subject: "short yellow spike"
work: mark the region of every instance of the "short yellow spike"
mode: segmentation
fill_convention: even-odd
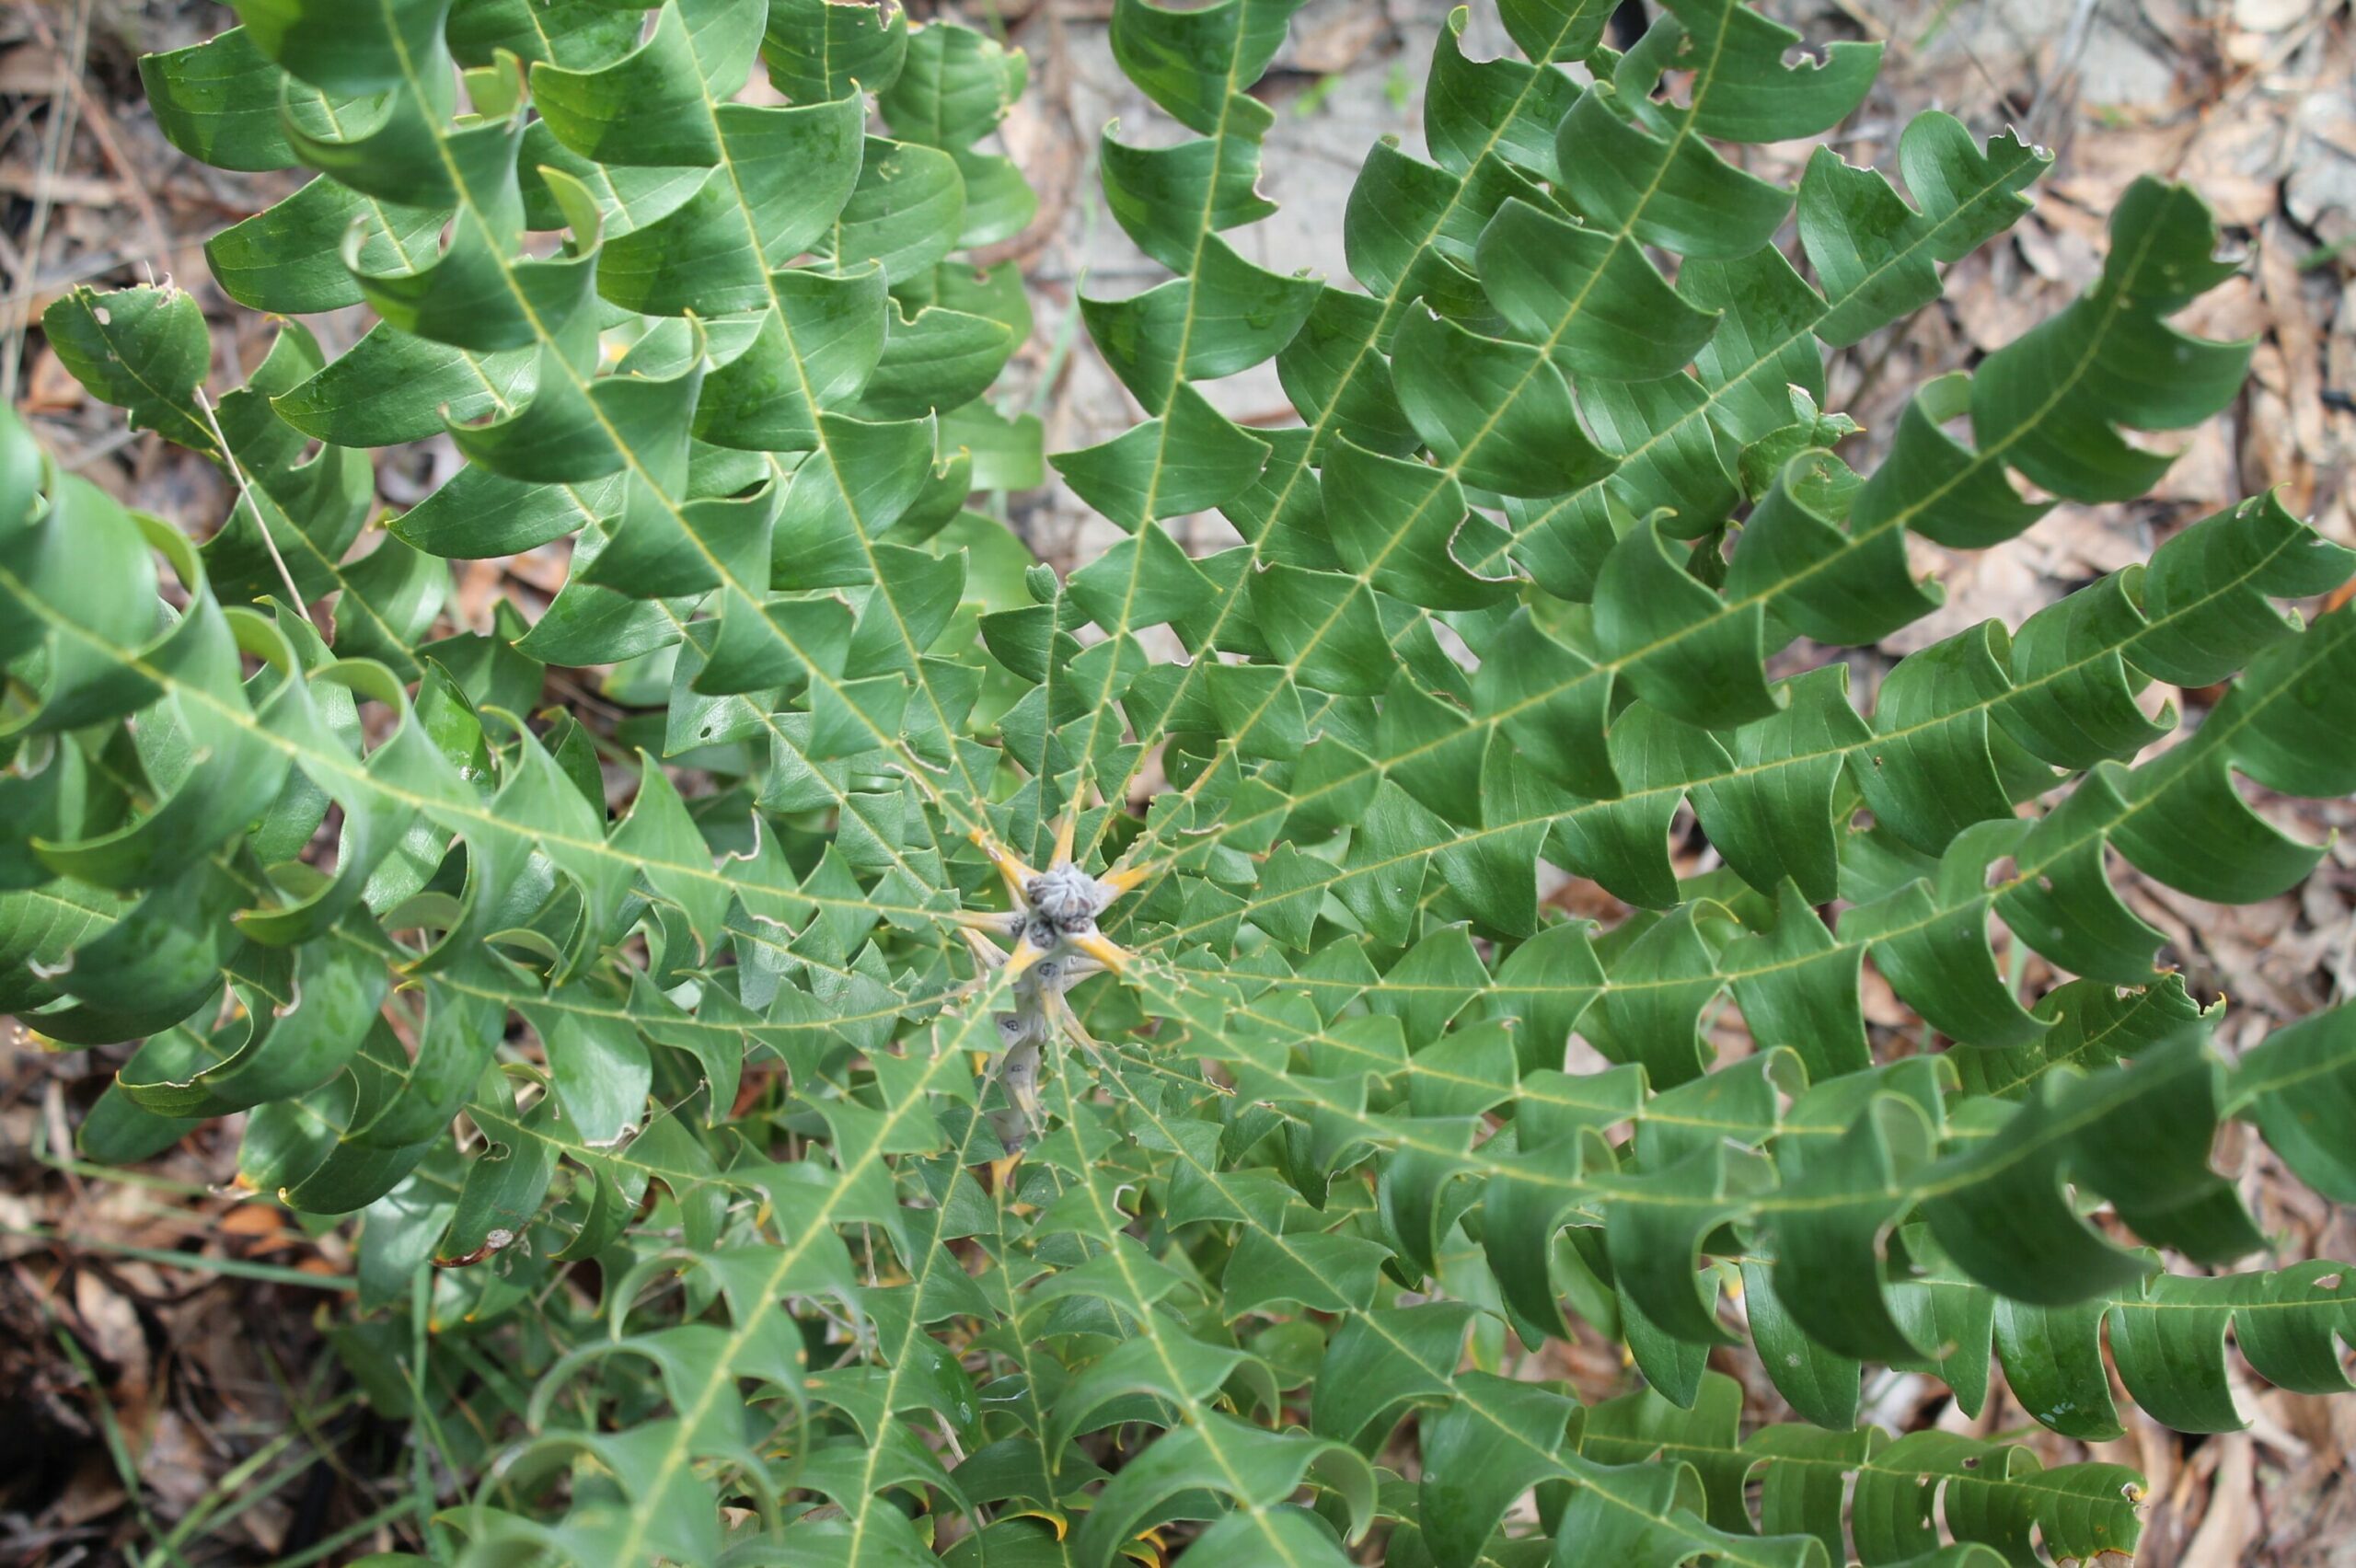
[[[1126,976],[1137,962],[1136,956],[1100,933],[1093,932],[1071,938],[1071,945],[1116,975]]]
[[[1047,955],[1045,950],[1034,945],[1026,933],[1018,942],[1011,954],[1006,958],[1005,967],[1009,980],[1018,979]]]
[[[1050,998],[1048,1009],[1051,1020],[1064,1033],[1093,1056],[1101,1056],[1102,1048],[1088,1032],[1067,1001],[1059,995]]]
[[[970,838],[991,861],[1007,885],[1010,897],[1017,908],[1027,905],[1027,884],[1040,874],[1016,856],[985,829],[977,827],[969,834]]]
[[[1098,879],[1103,884],[1112,889],[1116,896],[1131,890],[1160,872],[1162,868],[1157,861],[1136,866],[1117,866],[1109,870]]]

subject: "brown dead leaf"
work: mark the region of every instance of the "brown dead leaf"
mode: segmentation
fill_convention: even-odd
[[[52,202],[80,207],[112,207],[121,203],[125,196],[121,187],[111,179],[65,169],[43,170],[20,162],[0,163],[0,191],[32,199],[45,189]]]
[[[2068,296],[2066,291],[2056,288],[2049,294],[2045,286],[2027,271],[2015,252],[1998,248],[1984,269],[1975,266],[1949,293],[1946,300],[1972,347],[1989,352],[2026,333]]]
[[[261,1204],[243,1204],[224,1213],[214,1223],[218,1229],[226,1234],[258,1238],[274,1238],[286,1228],[286,1220],[283,1212],[270,1205]]]
[[[2154,437],[2150,444],[2154,449],[2174,454],[2174,463],[2150,494],[2153,501],[2180,503],[2198,515],[2214,510],[2243,492],[2230,429],[2223,419],[2208,421],[2189,432],[2173,432]]]
[[[1294,24],[1290,63],[1294,68],[1311,75],[1323,75],[1345,71],[1393,27],[1384,6],[1362,0],[1330,0],[1308,8]]]
[[[2356,106],[2350,103],[2344,81],[2306,95],[2296,106],[2294,123],[2300,139],[2289,161],[2283,194],[2285,206],[2293,220],[2328,243],[2356,232]]]
[[[0,96],[43,98],[53,93],[59,79],[57,52],[37,43],[27,43],[0,53]]]
[[[73,1528],[104,1517],[121,1508],[127,1500],[119,1480],[104,1454],[93,1448],[85,1455],[55,1503],[47,1511],[46,1520],[55,1528]]]
[[[2316,14],[2315,0],[2233,0],[2232,19],[2235,27],[2258,32],[2270,33],[2282,31]]]
[[[2039,278],[2073,294],[2083,293],[2099,278],[2106,244],[2098,223],[2065,225],[2051,221],[2059,214],[2073,214],[2073,209],[2067,203],[2054,202],[2038,210],[2039,222],[2021,224],[2015,236],[2021,257]]]
[[[74,1279],[75,1326],[78,1336],[97,1356],[116,1370],[111,1390],[119,1407],[133,1408],[144,1401],[151,1385],[152,1366],[146,1339],[136,1308],[92,1270],[76,1270]]]
[[[158,1415],[152,1440],[142,1456],[140,1481],[151,1502],[165,1517],[177,1519],[206,1496],[213,1487],[214,1458],[197,1429],[176,1411],[167,1409]]]
[[[1912,1010],[1898,998],[1893,989],[1877,970],[1869,965],[1862,971],[1860,1000],[1863,1016],[1869,1023],[1894,1030],[1908,1028],[1917,1021]]]
[[[2235,227],[2255,227],[2277,210],[2281,179],[2285,170],[2290,137],[2281,116],[2262,111],[2263,103],[2252,102],[2243,106],[2221,106],[2204,120],[2196,136],[2174,166],[2177,178],[2199,190],[2222,224]]]
[[[1910,536],[1909,559],[1917,573],[1932,573],[1946,590],[1946,599],[1936,610],[1882,640],[1881,648],[1894,655],[1912,652],[1993,617],[2014,626],[2058,595],[2058,585],[2043,578],[2022,553],[2015,551],[1953,551]]]
[[[44,344],[34,359],[20,406],[26,412],[60,413],[80,409],[89,401],[88,394],[65,368],[53,351]]]
[[[2274,315],[2254,279],[2246,274],[2232,278],[2199,298],[2170,320],[2177,331],[2204,338],[2232,340],[2251,338],[2266,332],[2273,323]]]
[[[2319,348],[2324,328],[2298,265],[2302,244],[2279,217],[2267,225],[2258,256],[2258,282],[2281,356],[2284,378],[2281,390],[2289,406],[2292,428],[2302,455],[2312,463],[2324,463],[2330,457],[2323,399],[2323,364]]]
[[[2243,1562],[2258,1531],[2254,1442],[2248,1433],[2230,1433],[2212,1440],[2221,1452],[2201,1520],[2179,1561],[2180,1568],[2231,1568]]]

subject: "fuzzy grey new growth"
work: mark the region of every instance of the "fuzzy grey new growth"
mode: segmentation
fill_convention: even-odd
[[[1037,917],[1061,933],[1080,936],[1092,928],[1096,917],[1115,894],[1113,891],[1066,859],[1051,865],[1045,872],[1027,880],[1023,890],[1025,901]]]
[[[1077,824],[1076,809],[1058,823],[1051,862],[1044,871],[1033,870],[990,835],[977,828],[973,836],[1005,882],[1011,908],[1003,914],[968,913],[959,917],[978,962],[987,970],[1006,969],[1016,1005],[996,1018],[1004,1051],[998,1076],[1021,1120],[1020,1127],[1000,1129],[1010,1151],[1024,1147],[1045,1124],[1037,1089],[1044,1048],[1059,1032],[1092,1048],[1092,1043],[1062,998],[1071,984],[1104,969],[1126,974],[1135,957],[1099,932],[1096,919],[1111,904],[1150,874],[1146,868],[1115,867],[1100,879],[1080,869],[1072,859]],[[986,930],[1003,932],[1016,940],[1012,953],[1005,952],[978,934]]]

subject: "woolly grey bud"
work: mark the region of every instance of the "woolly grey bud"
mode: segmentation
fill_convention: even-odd
[[[1068,861],[1057,863],[1027,882],[1023,891],[1034,913],[1064,934],[1083,934],[1091,928],[1103,905],[1103,891],[1097,881]]]

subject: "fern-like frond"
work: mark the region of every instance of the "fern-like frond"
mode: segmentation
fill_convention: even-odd
[[[1937,301],[1942,271],[2018,221],[2046,154],[1932,111],[1898,135],[1895,181],[1819,147],[1791,186],[1755,175],[1751,148],[1827,136],[1865,99],[1878,52],[1807,42],[1735,0],[1676,0],[1622,53],[1600,0],[1499,0],[1510,55],[1472,59],[1461,13],[1436,40],[1419,143],[1368,149],[1343,220],[1347,278],[1288,277],[1252,259],[1292,0],[1113,6],[1111,55],[1168,126],[1113,128],[1096,148],[1106,210],[1164,280],[1073,307],[1140,417],[1107,442],[1048,456],[999,382],[1034,324],[1011,241],[1038,206],[998,136],[1029,70],[998,33],[852,0],[248,0],[238,29],[142,64],[159,125],[191,157],[311,179],[206,246],[225,297],[288,318],[243,381],[218,381],[198,299],[167,286],[69,294],[43,319],[60,363],[132,422],[219,468],[226,515],[176,526],[55,468],[12,416],[0,444],[0,1001],[48,1043],[128,1047],[77,1136],[93,1160],[141,1160],[207,1118],[241,1115],[240,1181],[308,1216],[357,1216],[356,1292],[331,1339],[371,1401],[411,1424],[453,1484],[410,1546],[467,1562],[1252,1564],[1985,1564],[2131,1553],[2140,1483],[2105,1463],[2039,1467],[2020,1445],[1859,1425],[1868,1364],[1935,1377],[1975,1416],[2004,1388],[2044,1427],[2087,1441],[2121,1431],[2120,1395],[2179,1431],[2235,1429],[2235,1367],[2300,1393],[2343,1392],[2356,1310],[2340,1264],[2276,1259],[2212,1153],[2237,1120],[2327,1197],[2356,1193],[2356,1041],[2341,1008],[2220,1057],[2217,1018],[2119,888],[2123,868],[2198,899],[2248,903],[2297,887],[2321,855],[2253,801],[2356,792],[2356,611],[2304,615],[2356,561],[2269,496],[2235,503],[2014,626],[1985,622],[1898,660],[1871,687],[1808,649],[1875,644],[1939,604],[1908,548],[2000,548],[2051,506],[2138,498],[2169,463],[2142,434],[2197,425],[2236,395],[2249,352],[2169,325],[2234,271],[2196,195],[2139,180],[2086,294],[1974,365],[1919,386],[1877,458],[1829,398],[1828,359]],[[992,510],[1053,471],[1114,541],[1052,570]],[[447,561],[559,556],[561,591],[461,623]],[[1591,1398],[1523,1377],[1522,1352],[1588,1330],[1625,1349],[1629,1381]],[[376,512],[371,450],[435,439],[462,460],[415,506]],[[1719,1349],[1749,1347],[1796,1419],[1744,1431]],[[1299,422],[1239,422],[1219,383],[1273,364]],[[1609,928],[1559,917],[1541,877],[1585,881],[1628,907]],[[1868,966],[1925,1027],[1904,1044],[1865,1021]],[[359,306],[375,320],[332,358],[297,317]],[[1692,871],[1669,838],[1688,813],[1712,857]]]

